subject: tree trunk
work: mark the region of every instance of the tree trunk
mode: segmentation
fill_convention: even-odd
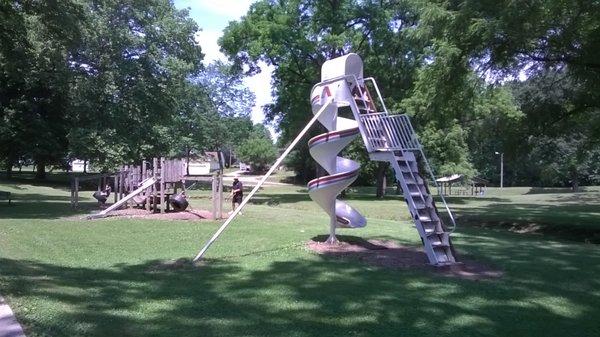
[[[6,164],[6,178],[8,179],[12,178],[12,173],[13,163],[12,161],[7,159]]]
[[[572,191],[574,192],[578,192],[579,190],[579,186],[577,170],[572,170],[571,173],[571,177]]]
[[[378,162],[376,181],[376,197],[378,198],[382,198],[385,196],[386,182],[386,173],[388,165],[388,163],[386,162]]]
[[[36,162],[36,171],[35,178],[38,179],[42,180],[46,178],[45,164],[42,162]]]
[[[87,173],[87,165],[88,161],[86,160],[84,160],[84,162],[83,173]]]

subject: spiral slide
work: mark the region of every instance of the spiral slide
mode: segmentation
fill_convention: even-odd
[[[308,143],[311,156],[330,174],[314,179],[307,184],[310,197],[331,217],[336,216],[336,227],[349,228],[360,228],[366,225],[366,218],[353,208],[344,202],[336,199],[337,195],[357,178],[360,165],[354,161],[336,155],[351,142],[360,132],[356,121],[349,119],[335,116],[336,111],[331,111],[330,118],[319,119],[324,126],[330,131],[314,137]],[[313,111],[319,107],[313,106]],[[333,121],[328,123],[323,120]]]

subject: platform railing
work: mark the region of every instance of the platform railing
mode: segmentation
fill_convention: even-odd
[[[390,151],[402,150],[407,151],[421,151],[421,146],[415,134],[409,119],[407,115],[389,115],[386,113],[373,113],[369,114],[364,114],[360,116],[360,122],[364,125],[370,147],[375,151],[381,150]]]

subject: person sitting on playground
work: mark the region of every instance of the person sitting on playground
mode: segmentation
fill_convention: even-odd
[[[243,186],[241,182],[238,178],[239,177],[235,176],[233,181],[231,195],[230,195],[232,202],[232,212],[235,211],[236,207],[236,202],[239,206],[240,205],[243,199]]]

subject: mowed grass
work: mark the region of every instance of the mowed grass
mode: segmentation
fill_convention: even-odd
[[[113,218],[91,221],[80,218],[96,206],[88,196],[79,212],[69,209],[68,190],[58,187],[35,186],[22,182],[0,184],[0,189],[15,193],[15,206],[0,205],[0,292],[10,303],[29,336],[507,336],[598,336],[600,329],[600,248],[578,236],[561,237],[561,232],[516,233],[508,224],[528,223],[547,228],[585,227],[589,236],[600,230],[600,200],[597,187],[582,193],[542,193],[529,189],[492,190],[483,198],[448,197],[459,220],[467,220],[453,237],[459,256],[492,266],[505,272],[501,279],[474,281],[449,278],[421,270],[387,269],[365,265],[358,261],[324,258],[306,250],[305,241],[327,233],[328,218],[308,197],[303,186],[266,187],[208,252],[205,264],[199,268],[157,269],[161,261],[193,257],[221,223],[209,221],[186,222]],[[392,195],[376,201],[368,189],[352,189],[346,198],[368,217],[368,227],[358,230],[340,230],[341,234],[372,238],[392,239],[406,245],[420,245],[420,239],[409,220],[403,199]],[[192,191],[192,207],[208,208],[207,191]]]

